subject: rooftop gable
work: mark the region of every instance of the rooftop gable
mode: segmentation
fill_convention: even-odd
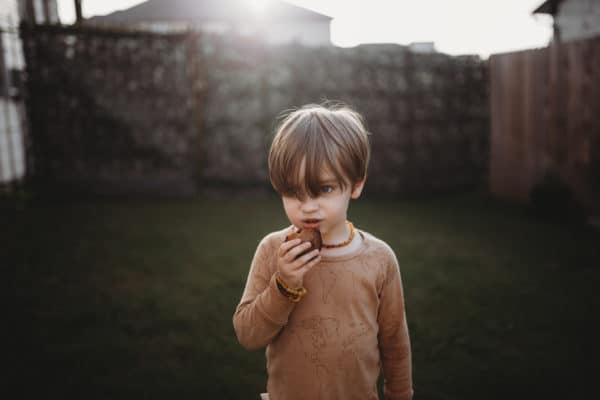
[[[102,16],[94,16],[87,21],[105,24],[129,24],[152,21],[239,21],[251,19],[253,14],[249,10],[250,4],[241,0],[149,0],[125,10],[118,11]],[[305,20],[329,22],[331,17],[278,0],[272,0],[267,6],[265,13],[265,19],[269,21],[292,21]]]
[[[553,16],[557,14],[558,8],[562,0],[547,0],[543,3],[531,13],[535,14],[549,14]]]

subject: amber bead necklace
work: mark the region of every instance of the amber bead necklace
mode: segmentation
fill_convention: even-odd
[[[353,224],[349,221],[346,222],[350,230],[350,232],[349,236],[347,240],[341,243],[335,244],[323,244],[322,247],[325,248],[329,249],[345,247],[351,243],[353,239],[355,234],[355,230]]]

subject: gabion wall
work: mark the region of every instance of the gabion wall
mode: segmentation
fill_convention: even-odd
[[[67,186],[98,193],[138,193],[182,195],[218,191],[269,191],[266,155],[278,115],[284,110],[326,100],[341,100],[354,107],[365,116],[371,136],[373,151],[366,193],[402,195],[449,190],[481,184],[486,175],[489,125],[486,64],[475,57],[451,57],[440,54],[414,54],[397,45],[368,45],[350,49],[330,48],[305,48],[298,45],[266,47],[243,38],[189,34],[173,36],[111,32],[85,29],[39,27],[26,33],[26,51],[29,68],[30,113],[32,124],[33,176],[38,182],[55,187]]]
[[[85,192],[113,194],[157,193],[192,194],[196,191],[195,161],[199,153],[198,142],[198,127],[195,123],[195,100],[188,75],[188,38],[182,35],[174,36],[93,31],[46,26],[39,26],[23,32],[28,76],[28,115],[31,127],[31,148],[29,172],[34,183],[44,190]]]

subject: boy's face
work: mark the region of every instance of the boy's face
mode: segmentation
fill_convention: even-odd
[[[346,229],[347,211],[350,199],[355,199],[359,197],[362,191],[364,185],[364,181],[357,183],[353,188],[347,187],[343,190],[337,182],[334,175],[329,171],[325,170],[321,173],[320,195],[312,198],[307,194],[303,196],[282,196],[283,203],[286,214],[290,222],[295,226],[302,229],[311,228],[319,229],[324,237],[324,239],[336,239],[345,235]],[[304,162],[300,168],[300,178],[304,179]]]

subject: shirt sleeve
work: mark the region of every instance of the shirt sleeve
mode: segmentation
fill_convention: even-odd
[[[380,308],[378,316],[379,334],[379,343],[384,379],[384,400],[410,400],[413,396],[411,347],[406,317],[401,275],[396,257],[391,250],[391,259],[387,266],[380,294]]]
[[[233,317],[233,324],[238,340],[243,347],[252,350],[266,347],[271,341],[287,323],[289,316],[295,305],[279,292],[275,279],[277,252],[280,244],[275,237],[266,236],[259,245],[254,255],[244,291]]]

